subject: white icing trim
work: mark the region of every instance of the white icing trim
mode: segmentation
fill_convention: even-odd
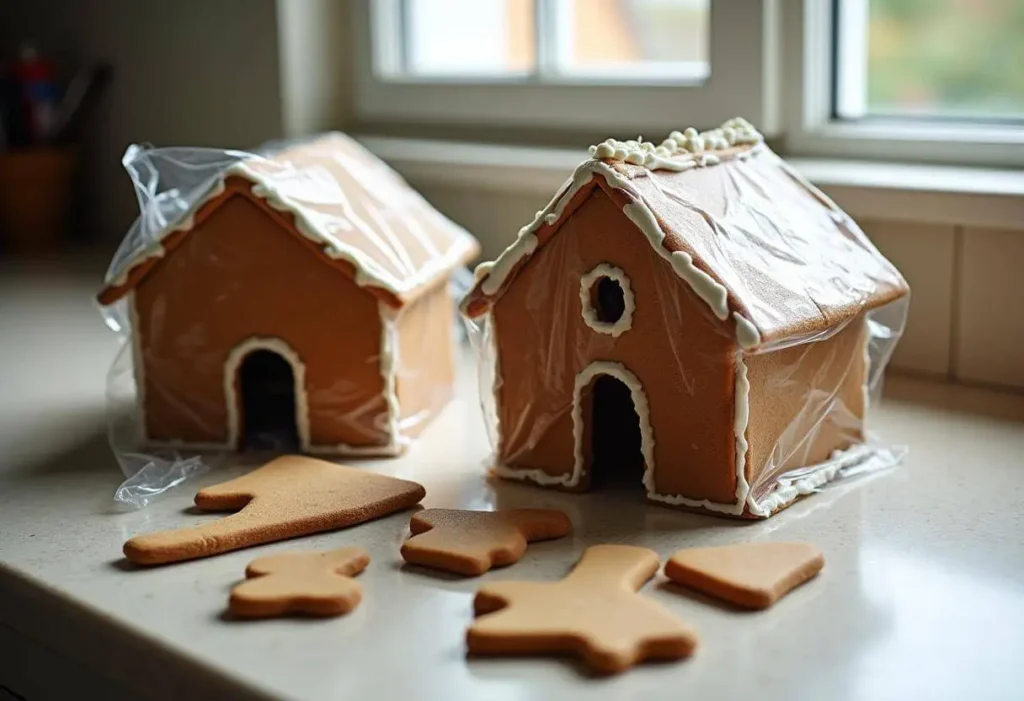
[[[742,349],[747,350],[753,349],[761,344],[761,338],[760,333],[754,324],[745,317],[737,312],[732,313],[736,324],[736,335],[737,341]]]
[[[583,319],[588,327],[600,333],[617,337],[631,328],[633,314],[635,310],[635,300],[628,276],[622,269],[607,263],[600,263],[581,277],[580,292]],[[608,278],[617,282],[622,290],[624,302],[624,308],[620,318],[613,322],[605,322],[600,320],[592,301],[592,286],[602,278]]]
[[[665,259],[669,261],[673,269],[710,308],[717,318],[724,321],[728,316],[728,290],[716,281],[708,274],[694,266],[692,256],[684,251],[669,252],[663,245],[665,234],[653,213],[648,206],[639,199],[624,206],[623,212],[647,237],[656,251]]]
[[[379,367],[383,382],[382,393],[387,409],[387,442],[382,445],[354,446],[344,443],[321,445],[310,445],[305,451],[311,454],[365,456],[399,456],[406,448],[410,441],[404,440],[400,430],[401,418],[401,411],[399,399],[397,395],[397,372],[400,349],[397,324],[394,314],[384,303],[378,303],[378,310],[381,326],[381,335],[379,355]]]
[[[490,344],[492,366],[491,389],[493,404],[493,414],[488,416],[486,407],[484,407],[485,414],[492,422],[495,443],[494,447],[496,455],[500,455],[502,436],[501,431],[499,391],[503,382],[500,372],[500,363],[496,322],[493,312],[487,315],[485,326],[485,333],[489,333],[490,337],[484,340]]]
[[[480,289],[488,297],[496,293],[519,262],[533,253],[538,243],[535,231],[544,224],[552,224],[560,218],[566,205],[579,190],[596,175],[603,176],[609,186],[626,192],[632,201],[623,207],[623,212],[645,235],[654,249],[671,264],[673,269],[713,311],[717,318],[723,320],[728,317],[728,293],[726,288],[709,275],[695,266],[690,255],[682,251],[671,252],[662,245],[666,237],[653,213],[629,181],[604,162],[593,160],[582,163],[547,207],[537,214],[533,222],[521,230],[517,239],[493,262],[493,266],[484,273]]]
[[[384,270],[359,249],[343,243],[317,224],[302,205],[283,194],[262,176],[248,167],[244,161],[239,161],[225,172],[223,179],[237,174],[252,182],[252,193],[263,200],[274,209],[294,214],[296,228],[301,234],[314,242],[324,246],[323,251],[329,258],[349,261],[356,269],[355,281],[357,285],[377,287],[399,294],[410,291],[435,278],[439,272],[453,267],[472,247],[471,238],[461,227],[449,222],[449,226],[454,234],[454,243],[444,256],[431,259],[422,269],[400,281]],[[370,229],[355,213],[345,200],[343,208],[355,227],[364,229],[368,240],[374,241],[380,238],[380,234]]]
[[[746,455],[749,447],[746,438],[746,433],[749,420],[749,383],[747,377],[747,369],[741,353],[737,353],[735,361],[736,365],[734,391],[734,424],[736,491],[736,501],[730,504],[724,504],[707,500],[690,499],[681,495],[666,495],[654,493],[653,488],[649,488],[648,499],[671,505],[681,505],[734,515],[743,515],[745,507],[749,506],[752,514],[759,515],[767,515],[760,512],[757,504],[753,501],[751,488],[746,478]]]
[[[389,365],[385,359],[389,354],[382,350],[381,368],[385,379],[385,399],[388,404],[389,440],[385,445],[353,446],[344,443],[313,445],[310,436],[308,395],[305,388],[305,366],[300,357],[285,341],[276,337],[251,337],[241,342],[230,351],[224,367],[223,384],[227,415],[227,439],[224,443],[180,440],[155,440],[146,438],[146,445],[157,448],[168,448],[198,450],[238,450],[241,437],[239,398],[235,386],[235,381],[239,368],[249,354],[256,350],[267,350],[277,353],[291,366],[294,381],[295,415],[300,451],[309,454],[365,456],[392,456],[400,454],[404,447],[399,440],[394,439],[398,434],[395,427],[398,408],[393,379],[389,384],[388,377],[394,378],[393,365]],[[390,342],[389,324],[382,320],[385,329],[382,333],[382,349]]]
[[[486,261],[480,263],[475,267],[473,272],[474,282],[479,282],[479,280],[488,275],[489,275],[493,267],[494,263],[493,261]]]
[[[481,288],[485,294],[491,295],[497,291],[519,261],[530,256],[538,246],[538,237],[533,233],[521,231],[517,239],[504,250],[495,261],[490,262],[490,268],[485,274]]]
[[[735,360],[734,419],[733,429],[735,445],[736,481],[736,505],[741,514],[744,502],[749,499],[749,506],[752,513],[756,513],[757,504],[753,501],[750,485],[746,477],[746,459],[749,447],[746,434],[749,423],[750,406],[749,401],[750,384],[748,378],[747,368],[742,352],[737,352]]]
[[[729,120],[719,128],[701,133],[691,127],[682,132],[674,131],[659,146],[640,137],[635,140],[622,141],[611,139],[590,147],[589,154],[597,159],[615,160],[647,167],[651,170],[683,171],[698,165],[703,166],[718,164],[720,160],[717,155],[705,151],[725,150],[737,145],[762,143],[764,137],[747,121],[739,117]]]
[[[397,295],[407,293],[433,280],[443,271],[452,268],[474,248],[473,238],[461,227],[443,217],[435,220],[445,225],[452,235],[452,245],[443,256],[433,258],[420,269],[400,280],[385,270],[356,247],[343,243],[315,221],[300,203],[283,194],[270,179],[248,167],[245,161],[238,161],[224,171],[210,190],[197,200],[186,217],[174,227],[164,232],[152,246],[129,259],[120,271],[113,275],[108,286],[119,287],[125,284],[131,271],[146,260],[163,256],[165,251],[161,241],[174,231],[190,231],[194,226],[195,213],[206,203],[224,192],[226,180],[235,175],[250,181],[252,194],[265,202],[273,209],[294,214],[296,230],[305,237],[321,245],[323,252],[330,258],[348,261],[355,267],[355,284],[364,287],[378,287]],[[369,241],[377,241],[384,233],[369,228],[355,213],[346,201],[343,207],[353,226],[365,229]],[[424,202],[428,216],[430,205]]]
[[[641,434],[641,450],[645,463],[643,482],[648,492],[652,492],[654,481],[654,438],[649,416],[649,406],[646,395],[638,378],[621,363],[608,361],[594,361],[576,376],[574,390],[572,410],[574,445],[574,464],[571,472],[553,475],[538,469],[522,469],[501,465],[494,467],[494,473],[505,478],[532,481],[545,486],[557,485],[569,488],[578,486],[584,475],[583,442],[584,423],[582,413],[582,392],[593,379],[601,375],[608,375],[620,380],[629,388],[635,411],[639,419]]]
[[[746,478],[746,457],[749,447],[746,436],[749,419],[749,385],[746,365],[740,352],[736,354],[736,364],[734,424],[736,484],[736,501],[728,504],[657,493],[655,483],[654,438],[648,401],[641,384],[634,374],[618,362],[594,361],[576,376],[572,410],[574,442],[574,465],[571,473],[553,475],[538,469],[518,469],[506,466],[495,466],[494,473],[505,478],[532,481],[545,486],[577,487],[584,474],[582,444],[584,428],[582,414],[582,391],[597,375],[609,375],[617,378],[629,387],[641,430],[641,449],[645,462],[644,483],[648,499],[670,505],[680,505],[739,516],[746,511],[755,516],[766,517],[801,496],[809,494],[836,477],[841,470],[870,458],[875,451],[867,444],[859,443],[845,450],[834,451],[828,461],[799,469],[801,473],[809,472],[806,477],[793,480],[781,479],[760,502],[755,499],[753,490]]]
[[[397,392],[397,374],[399,347],[398,331],[396,321],[385,304],[379,303],[379,311],[382,329],[380,355],[380,370],[383,380],[383,394],[388,412],[388,446],[397,451],[399,450],[400,436],[399,424],[400,420],[400,407]]]
[[[131,257],[123,266],[120,272],[113,276],[107,286],[114,287],[120,287],[127,284],[130,273],[138,266],[150,260],[162,258],[167,252],[162,243],[166,237],[176,232],[191,230],[195,224],[195,216],[199,209],[208,201],[220,196],[226,188],[223,178],[215,182],[209,191],[199,200],[179,223],[165,231],[149,248],[144,248],[139,252]]]
[[[519,261],[530,256],[536,248],[539,241],[534,233],[544,225],[552,225],[560,219],[569,201],[582,187],[592,179],[592,168],[596,161],[587,161],[578,166],[571,177],[567,180],[544,209],[536,213],[534,220],[519,231],[516,239],[492,262],[481,263],[477,270],[483,267],[481,290],[487,295],[495,294]]]
[[[240,449],[241,431],[241,422],[238,392],[236,388],[237,374],[242,363],[251,352],[258,350],[267,350],[278,354],[291,366],[294,385],[295,418],[300,450],[304,452],[310,449],[310,440],[308,402],[305,381],[305,366],[301,358],[287,342],[277,337],[250,337],[235,346],[229,353],[224,365],[223,384],[227,415],[227,444],[236,449]]]
[[[560,475],[552,475],[539,469],[520,469],[502,465],[496,465],[493,469],[494,474],[500,477],[522,481],[531,481],[543,486],[552,486],[557,485],[567,487],[574,486],[575,483],[571,483],[571,474],[567,473]]]
[[[621,363],[608,361],[594,361],[581,371],[575,378],[572,412],[574,441],[574,466],[569,486],[575,486],[582,479],[584,472],[583,443],[584,423],[582,413],[582,392],[598,375],[608,375],[621,381],[629,388],[634,409],[638,417],[641,436],[641,451],[645,464],[643,483],[648,492],[654,491],[655,472],[653,428],[650,421],[649,403],[639,379]]]
[[[807,476],[791,481],[780,479],[773,489],[758,505],[757,515],[766,516],[794,501],[799,496],[811,494],[826,483],[835,479],[841,470],[869,459],[876,453],[875,449],[865,443],[858,443],[845,450],[835,450],[830,456],[829,460],[811,467],[800,468],[801,472],[810,471]]]

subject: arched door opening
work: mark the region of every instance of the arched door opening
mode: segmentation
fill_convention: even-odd
[[[645,466],[639,417],[635,409],[630,389],[622,380],[610,375],[599,375],[590,387],[590,401],[591,405],[589,429],[590,441],[590,489],[596,489],[644,493],[643,481]]]
[[[296,416],[295,377],[291,364],[279,354],[271,350],[257,349],[247,354],[238,370],[238,383],[240,390],[241,435],[239,447],[244,450],[252,450],[282,452],[298,452],[300,445]]]

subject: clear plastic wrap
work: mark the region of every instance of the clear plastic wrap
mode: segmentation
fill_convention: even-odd
[[[866,432],[867,407],[880,395],[884,369],[903,330],[910,295],[904,279],[846,214],[755,138],[750,146],[734,146],[717,130],[701,142],[722,141],[718,154],[672,162],[656,156],[653,144],[609,142],[608,152],[582,164],[549,204],[496,261],[478,267],[476,284],[462,305],[479,362],[481,397],[498,475],[570,490],[588,489],[603,481],[641,483],[649,500],[731,516],[764,518],[833,480],[896,464],[903,450],[881,445]]]
[[[299,143],[274,145],[255,153],[210,149],[129,147],[123,161],[135,187],[141,213],[113,258],[99,297],[106,323],[126,340],[108,375],[108,421],[111,446],[127,479],[114,498],[125,506],[144,507],[153,497],[207,469],[220,457],[240,450],[345,455],[387,456],[400,454],[449,399],[453,389],[456,334],[454,295],[463,293],[469,283],[463,265],[479,251],[474,239],[431,207],[395,173],[347,136],[334,133]]]

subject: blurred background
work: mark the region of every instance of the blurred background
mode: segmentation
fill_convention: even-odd
[[[707,129],[739,113],[760,126],[772,145],[847,209],[903,271],[915,289],[909,328],[893,365],[909,372],[1024,389],[1024,366],[1017,350],[1024,342],[1024,317],[995,318],[990,309],[1024,310],[1018,272],[1024,256],[1024,0],[306,0],[179,0],[170,4],[127,0],[39,0],[0,3],[0,272],[44,258],[88,260],[97,277],[139,210],[120,159],[130,143],[252,149],[267,141],[338,129],[354,134],[389,162],[441,210],[479,236],[487,258],[495,256],[549,198],[590,144],[608,137],[661,139],[669,130],[691,125]]]
[[[117,239],[135,214],[131,189],[120,171],[119,158],[128,143],[249,147],[286,134],[284,48],[288,23],[326,22],[340,40],[346,39],[354,20],[352,2],[307,2],[311,7],[296,13],[288,1],[234,0],[143,3],[126,0],[44,0],[0,4],[0,150],[0,189],[7,247],[42,248],[64,242]],[[710,76],[709,34],[712,0],[565,0],[543,3],[532,0],[405,0],[391,42],[400,42],[402,78],[513,80],[543,71],[563,81],[698,81]],[[1018,121],[1024,114],[1024,4],[1021,0],[855,0],[836,4],[836,115],[848,119],[884,116]],[[345,128],[354,122],[350,109],[353,61],[349,46],[318,53],[307,62],[337,84],[325,127]],[[568,147],[574,139],[560,134],[559,141]]]

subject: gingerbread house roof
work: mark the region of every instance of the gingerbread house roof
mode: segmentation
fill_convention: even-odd
[[[557,235],[562,223],[599,187],[615,202],[669,267],[705,302],[713,315],[730,327],[741,347],[752,351],[819,338],[867,309],[881,306],[908,293],[906,282],[848,215],[768,148],[754,128],[739,118],[711,132],[675,132],[659,146],[641,141],[619,142],[610,140],[590,149],[593,158],[582,163],[550,203],[495,261],[478,266],[476,284],[463,301],[463,310],[470,318],[484,314],[548,240]]]
[[[239,158],[209,181],[191,206],[163,228],[142,236],[127,237],[114,259],[98,301],[106,305],[117,301],[141,281],[163,256],[170,254],[182,239],[232,194],[241,193],[280,217],[282,229],[310,244],[323,260],[354,277],[354,281],[394,308],[405,305],[477,255],[480,246],[472,236],[438,212],[392,170],[350,137],[336,132],[284,150],[269,158],[255,156]]]

